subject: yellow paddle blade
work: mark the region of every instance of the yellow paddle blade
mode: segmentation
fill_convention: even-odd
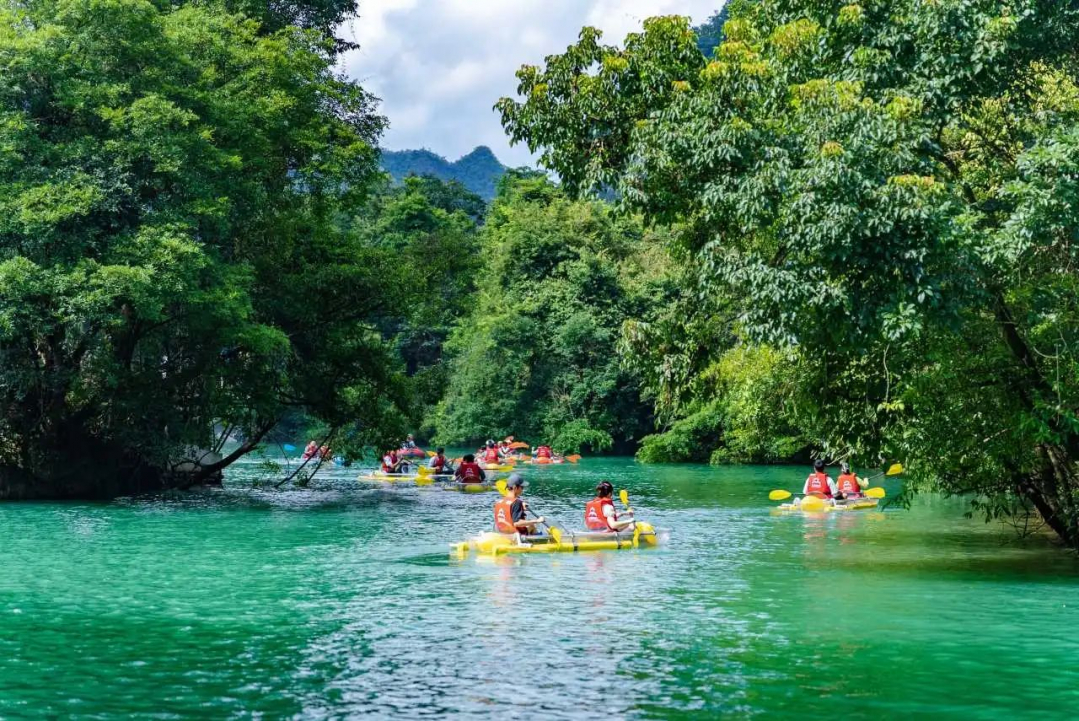
[[[633,539],[633,547],[635,548],[639,547],[639,541],[641,530],[636,524],[634,528]]]
[[[775,501],[779,501],[784,500],[791,497],[791,492],[784,490],[777,490],[770,491],[769,496],[769,500]]]
[[[434,483],[434,479],[429,475],[421,475],[423,474],[417,476],[416,481],[416,485],[421,486],[431,485]]]
[[[423,476],[431,475],[432,471],[430,467],[420,465],[417,469],[418,475]]]
[[[629,507],[628,495],[628,491],[626,489],[622,489],[619,493],[620,500],[624,506]]]
[[[551,537],[557,545],[561,545],[562,539],[562,531],[556,527],[550,526],[549,531]]]
[[[495,484],[496,488],[501,495],[504,496],[508,495],[507,483],[505,479],[500,479]]]
[[[434,457],[438,454],[436,452],[428,450],[427,452],[426,450],[426,455],[429,457]]]
[[[824,511],[825,506],[824,500],[815,496],[807,496],[802,499],[800,506],[801,511],[814,512]]]
[[[885,498],[886,494],[885,489],[878,487],[874,487],[866,490],[864,494],[866,497],[880,499]]]
[[[889,467],[886,473],[887,476],[892,476],[901,474],[905,471],[902,465],[897,462]]]

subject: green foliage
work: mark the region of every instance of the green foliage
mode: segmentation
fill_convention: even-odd
[[[810,0],[759,0],[734,6],[712,62],[702,60],[683,18],[654,18],[621,49],[599,46],[591,29],[567,53],[519,71],[521,101],[500,100],[504,123],[514,140],[525,140],[574,192],[614,186],[625,208],[679,227],[676,249],[693,263],[684,294],[707,310],[728,311],[720,331],[704,317],[693,318],[672,360],[677,376],[656,391],[708,404],[707,384],[700,381],[709,353],[683,353],[696,340],[704,347],[719,334],[797,354],[801,403],[798,423],[819,448],[863,462],[900,457],[912,471],[912,486],[976,494],[979,507],[1001,515],[1030,503],[1061,538],[1079,547],[1079,314],[1075,235],[1079,222],[1077,113],[1079,9],[1053,0],[866,0],[857,3]]]
[[[348,223],[348,232],[365,246],[387,250],[393,255],[399,289],[392,295],[397,305],[385,309],[378,326],[383,336],[392,338],[409,376],[412,400],[408,408],[407,418],[416,428],[446,391],[450,369],[443,359],[445,342],[454,324],[471,311],[476,290],[476,275],[482,265],[477,230],[487,210],[482,199],[454,181],[445,183],[430,177],[409,177],[399,186],[384,185]],[[430,428],[422,428],[423,436],[430,433]]]
[[[278,30],[224,10],[220,3],[161,4],[137,0],[45,0],[6,4],[0,12],[0,429],[0,494],[104,495],[155,482],[188,449],[216,446],[215,428],[236,432],[253,444],[290,409],[302,408],[331,424],[372,436],[402,393],[396,365],[371,320],[394,299],[396,272],[391,253],[353,241],[335,228],[339,207],[359,197],[378,174],[376,140],[383,124],[370,95],[334,74],[336,43],[324,34],[278,23]],[[334,23],[345,5],[293,2],[291,12]]]
[[[738,346],[721,355],[695,377],[696,385],[692,400],[678,411],[677,418],[665,432],[645,437],[637,459],[645,462],[706,461],[713,463],[768,463],[788,461],[803,454],[807,444],[801,430],[802,406],[799,378],[800,369],[794,355],[781,354],[766,346]],[[652,362],[647,355],[629,350],[627,354],[631,364],[642,365]]]
[[[616,349],[621,323],[661,302],[666,286],[666,266],[659,243],[633,219],[616,217],[600,202],[572,202],[542,175],[512,173],[503,184],[482,233],[482,265],[475,308],[452,335],[453,373],[448,392],[433,420],[440,441],[467,442],[512,434],[535,443],[548,442],[560,451],[597,450],[627,446],[651,426],[650,411],[641,398],[634,378],[621,367]]]

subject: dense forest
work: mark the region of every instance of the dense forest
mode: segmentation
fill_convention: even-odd
[[[345,48],[333,29],[355,11],[349,2],[171,2],[43,0],[0,10],[0,497],[90,497],[201,483],[267,441],[315,433],[356,458],[413,430],[427,442],[472,443],[508,433],[564,451],[636,453],[640,461],[783,462],[819,455],[869,465],[901,459],[912,472],[906,493],[929,488],[967,494],[989,518],[1034,515],[1072,545],[1079,545],[1079,291],[1075,234],[1079,210],[1079,84],[1075,48],[1079,10],[1051,0],[969,2],[734,0],[698,28],[681,17],[652,18],[617,46],[587,27],[566,51],[520,69],[518,94],[496,105],[509,136],[538,153],[544,172],[504,169],[485,147],[457,162],[377,150],[385,124],[374,97],[334,70]]]

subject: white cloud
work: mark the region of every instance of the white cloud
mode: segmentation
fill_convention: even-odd
[[[359,17],[340,29],[343,37],[357,41],[361,49],[348,53],[342,61],[346,72],[383,100],[382,111],[391,122],[382,144],[391,149],[427,147],[454,160],[478,145],[488,145],[503,162],[509,165],[529,164],[532,160],[525,146],[510,147],[492,107],[499,97],[516,93],[515,71],[523,64],[540,64],[546,55],[561,52],[576,39],[582,25],[592,25],[602,30],[606,42],[619,45],[627,33],[639,30],[644,19],[656,15],[677,14],[690,16],[696,24],[704,20],[722,5],[722,0],[360,0]]]

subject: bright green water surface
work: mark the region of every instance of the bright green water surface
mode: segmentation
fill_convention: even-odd
[[[924,497],[912,508],[814,517],[769,515],[768,489],[800,484],[801,469],[640,466],[627,459],[586,459],[579,465],[525,470],[534,507],[579,526],[582,505],[602,477],[630,490],[640,516],[671,532],[662,549],[453,562],[447,544],[488,528],[494,497],[411,488],[383,489],[357,484],[356,469],[332,469],[306,490],[251,490],[255,460],[232,471],[225,489],[178,499],[139,499],[105,504],[11,503],[0,506],[0,717],[277,717],[424,716],[566,718],[793,717],[1074,718],[1079,707],[1079,561],[1041,541],[1021,543],[997,527],[963,519],[961,503]]]

